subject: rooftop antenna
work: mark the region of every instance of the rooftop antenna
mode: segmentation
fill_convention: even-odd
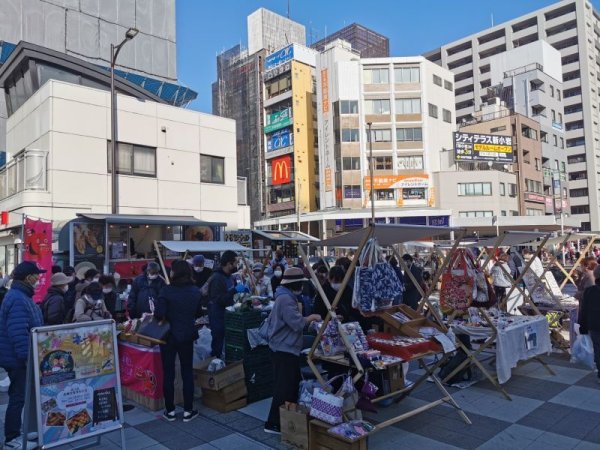
[[[491,26],[494,27],[494,17],[492,12],[491,15]]]

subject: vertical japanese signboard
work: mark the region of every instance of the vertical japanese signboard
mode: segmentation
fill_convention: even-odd
[[[35,262],[41,269],[46,270],[46,273],[40,275],[40,284],[34,294],[33,298],[36,303],[42,302],[50,285],[50,281],[52,264],[52,222],[40,220],[36,220],[26,216],[24,223],[24,251],[23,260]]]
[[[454,132],[454,155],[455,161],[470,161],[508,163],[514,163],[513,142],[512,136],[503,136],[475,133]]]
[[[123,412],[117,353],[116,332],[114,321],[109,320],[36,328],[32,330],[32,356],[28,370],[35,387],[35,396],[30,398],[29,404],[34,404],[37,419],[38,443],[40,447],[49,448],[96,436],[115,430],[122,429]]]

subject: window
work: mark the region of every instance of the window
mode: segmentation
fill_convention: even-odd
[[[376,188],[375,192],[375,196],[376,200],[394,200],[394,189],[381,189],[377,190]]]
[[[538,193],[543,193],[542,184],[541,182],[529,179],[525,179],[526,188],[527,192]]]
[[[420,98],[408,98],[406,99],[396,99],[395,103],[396,109],[396,114],[421,114],[421,102]]]
[[[576,172],[570,172],[569,175],[569,181],[574,181],[583,180],[587,179],[587,172],[585,171],[578,171]]]
[[[426,198],[426,189],[424,188],[404,188],[402,191],[402,196],[403,200],[425,200]]]
[[[537,140],[537,130],[534,129],[525,125],[522,125],[522,134],[523,136],[533,140]]]
[[[393,168],[392,157],[390,156],[382,156],[380,157],[375,157],[373,158],[374,162],[374,170],[392,170]],[[369,159],[368,158],[370,164],[370,157]]]
[[[562,113],[559,112],[558,115],[558,123],[562,125],[563,121],[563,118]]]
[[[423,156],[419,155],[415,155],[413,156],[401,156],[397,157],[398,167],[399,170],[423,170]]]
[[[509,196],[512,197],[516,197],[517,195],[517,185],[513,183],[509,183],[508,185],[509,189]]]
[[[500,127],[495,127],[490,129],[490,133],[494,133],[507,130],[506,129],[506,126],[498,126]]]
[[[458,196],[488,196],[492,195],[491,183],[488,182],[484,183],[458,183]]]
[[[358,114],[358,101],[354,100],[341,100],[340,103],[341,114]]]
[[[359,185],[345,185],[343,186],[344,194],[344,198],[361,198],[361,186]]]
[[[568,139],[567,138],[566,144],[567,148],[575,147],[577,146],[581,146],[585,145],[585,137],[578,137],[580,138]]]
[[[564,138],[560,137],[560,148],[563,149],[565,148],[565,142]]]
[[[342,160],[343,166],[343,170],[360,170],[360,157],[343,157]]]
[[[396,128],[396,141],[422,141],[422,128],[418,127],[419,128]]]
[[[563,160],[560,164],[561,164],[561,172],[564,173],[566,172],[566,164]]]
[[[460,211],[459,213],[459,217],[467,218],[482,217],[492,217],[493,215],[493,211]]]
[[[283,185],[271,188],[269,192],[269,203],[271,204],[286,203],[295,202],[295,190],[294,186],[290,184],[285,184],[287,185]]]
[[[507,212],[506,210],[502,210],[501,212],[501,216],[507,216]]]
[[[377,130],[372,130],[374,137],[374,142],[391,142],[391,138],[392,134],[391,133],[391,129],[375,129]]]
[[[588,188],[579,188],[577,189],[571,189],[570,192],[570,197],[585,197],[589,195]]]
[[[122,174],[151,177],[156,177],[156,148],[120,142],[118,142],[117,149],[117,173]],[[111,173],[112,163],[111,141],[107,141],[108,157],[108,172]]]
[[[224,165],[225,159],[221,157],[218,157],[206,155],[201,155],[201,182],[221,184],[225,184],[224,171]]]
[[[284,93],[291,90],[291,77],[289,74],[277,79],[273,80],[273,81],[266,85],[266,89],[268,98],[272,98],[276,96]]]
[[[590,211],[589,205],[582,205],[578,206],[571,206],[571,214],[588,214]]]
[[[433,83],[436,85],[441,87],[442,85],[442,78],[437,75],[434,74],[433,77]]]
[[[503,182],[499,183],[499,188],[500,196],[505,196],[506,194],[506,188],[505,183],[501,183]]]
[[[358,142],[359,140],[359,130],[357,129],[350,129],[344,128],[341,130],[342,142]]]
[[[451,113],[449,110],[443,109],[443,121],[445,122],[450,123],[452,122]]]
[[[553,144],[556,148],[558,145],[558,140],[557,135],[553,134]]]
[[[554,97],[555,93],[555,89],[553,85],[550,85],[551,97],[555,98]]]
[[[556,111],[552,109],[551,112],[551,117],[553,122],[556,122]]]
[[[390,114],[390,101],[386,99],[378,99],[374,100],[365,100],[365,114]]]
[[[557,89],[557,98],[560,102],[561,98],[561,93],[560,89]]]
[[[438,118],[438,108],[437,106],[430,103],[428,105],[428,110],[429,116],[434,118]]]
[[[379,68],[377,69],[364,69],[364,80],[365,84],[384,84],[389,83],[389,69]]]
[[[574,164],[584,162],[586,162],[586,154],[576,154],[578,155],[574,155],[568,156],[568,163],[570,164]]]
[[[542,210],[538,209],[530,208],[526,208],[526,215],[529,216],[539,216],[544,215],[544,212]]]
[[[444,80],[444,87],[446,90],[453,91],[453,85],[450,81]]]
[[[420,72],[418,68],[401,67],[403,68],[394,68],[395,79],[395,83],[418,83],[420,80]]]
[[[539,158],[535,158],[535,167],[536,171],[540,171],[541,169],[541,164],[539,163],[541,163]]]
[[[519,215],[518,211],[511,210],[510,213],[511,216],[517,216]]]

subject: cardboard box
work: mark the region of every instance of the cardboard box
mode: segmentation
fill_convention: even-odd
[[[209,390],[218,391],[239,381],[245,379],[245,374],[242,360],[228,365],[224,369],[214,372],[210,372],[206,370],[213,358],[204,361],[194,367],[194,377],[195,385],[201,387],[204,391]]]
[[[296,404],[287,404],[280,407],[281,442],[302,450],[308,450],[309,440],[309,419],[308,412],[303,408]]]
[[[395,364],[387,367],[387,371],[386,376],[389,382],[390,392],[395,392],[400,390],[405,387],[403,370],[402,368],[402,364]]]
[[[203,399],[208,401],[212,403],[218,402],[225,403],[231,403],[247,396],[248,393],[244,379],[237,382],[218,391],[210,390],[203,390]]]
[[[332,425],[316,420],[311,420],[309,424],[309,450],[367,450],[367,436],[353,442],[336,435],[328,433],[328,430]]]
[[[422,337],[418,330],[423,327],[431,327],[442,331],[440,326],[422,315],[406,305],[400,305],[385,311],[381,316],[384,322],[384,332],[392,334],[413,337]],[[397,311],[401,312],[413,320],[401,323],[392,316]]]
[[[230,403],[224,403],[220,401],[214,401],[208,400],[204,396],[202,400],[204,405],[210,408],[223,413],[237,410],[246,406],[247,402],[247,398],[245,397],[237,400]]]

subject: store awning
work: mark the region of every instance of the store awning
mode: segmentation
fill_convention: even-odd
[[[357,247],[363,240],[367,234],[371,233],[373,227],[373,236],[377,239],[379,246],[388,246],[413,241],[417,241],[450,234],[457,229],[445,227],[437,227],[410,225],[391,224],[376,224],[365,228],[329,239],[320,241],[319,246],[336,247]]]
[[[114,214],[100,214],[80,213],[76,216],[91,220],[105,221],[106,223],[115,224],[140,225],[156,225],[187,226],[226,226],[226,223],[201,221],[193,216],[177,216],[155,215],[140,215]]]
[[[500,247],[524,246],[533,245],[538,245],[537,240],[544,237],[549,233],[533,232],[505,231]],[[468,247],[484,247],[493,248],[496,244],[498,237],[487,238],[471,244]]]
[[[258,230],[251,230],[256,234],[270,240],[281,241],[289,241],[312,242],[317,242],[320,240],[305,233],[297,231],[280,231]]]
[[[228,251],[228,250],[236,252],[249,251],[254,251],[235,242],[215,241],[157,241],[163,246],[169,250],[180,253],[190,252],[195,253],[207,253]]]
[[[546,246],[559,245],[566,240],[566,242],[575,242],[579,240],[582,241],[592,239],[596,239],[600,238],[600,234],[588,233],[572,233],[568,235],[558,236],[551,238],[547,241]],[[532,241],[531,245],[535,244]]]

